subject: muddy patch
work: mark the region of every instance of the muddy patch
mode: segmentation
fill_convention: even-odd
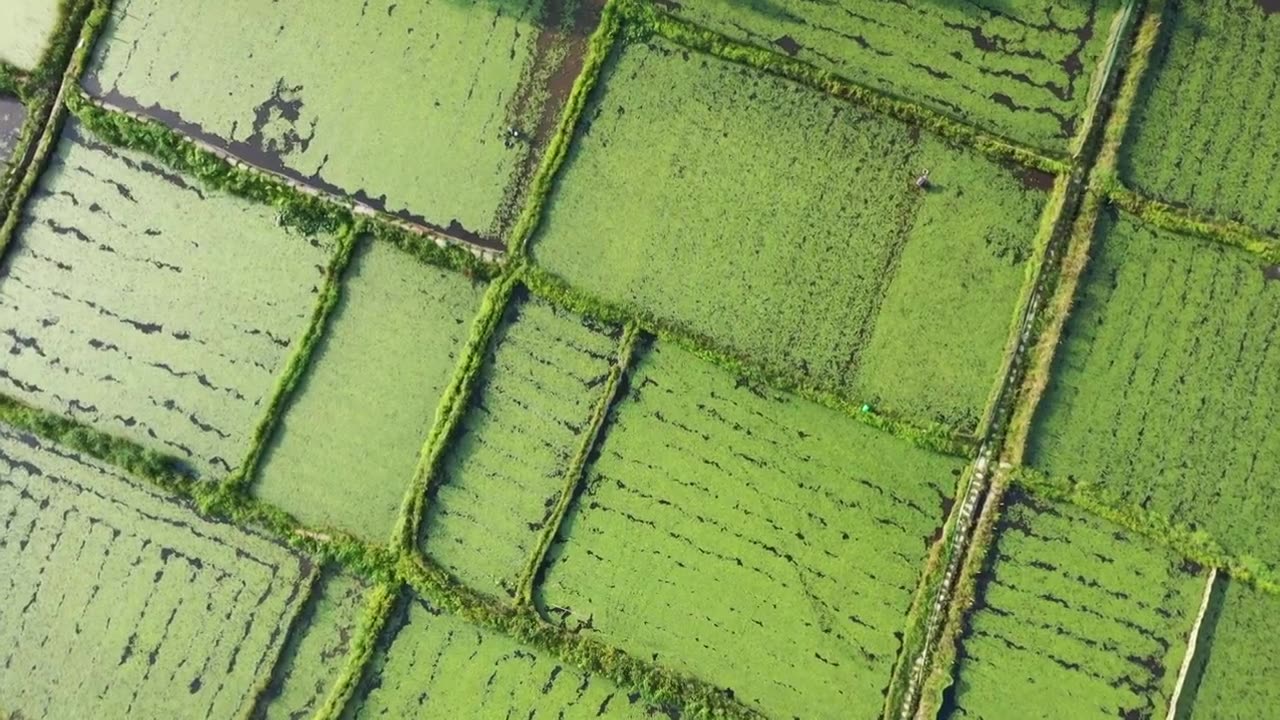
[[[1017,176],[1024,189],[1045,192],[1051,192],[1054,186],[1056,177],[1053,173],[1034,168],[1019,167],[1016,171]]]
[[[1262,268],[1264,279],[1264,281],[1271,280],[1280,281],[1280,265],[1271,265]]]
[[[1255,0],[1256,4],[1264,13],[1268,15],[1280,13],[1280,0]]]
[[[784,35],[776,39],[772,43],[790,56],[795,57],[803,47],[800,43],[790,36]]]
[[[20,133],[27,114],[26,109],[16,98],[0,96],[0,166],[7,167],[11,155],[17,144]]]

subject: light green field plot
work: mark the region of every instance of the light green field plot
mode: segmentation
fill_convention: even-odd
[[[1217,591],[1202,626],[1195,662],[1180,700],[1178,718],[1182,720],[1245,720],[1268,717],[1280,706],[1280,685],[1274,681],[1280,674],[1280,646],[1274,641],[1280,630],[1280,596],[1260,592],[1234,580],[1226,580],[1222,591]]]
[[[429,2],[322,0],[226,0],[214,3],[174,3],[163,0],[118,0],[86,86],[93,93],[203,137],[252,162],[330,190],[363,199],[380,208],[465,235],[480,234],[490,245],[513,219],[546,137],[552,132],[596,14],[595,2],[452,0]],[[519,140],[508,137],[510,127],[522,133]]]
[[[601,400],[602,389],[619,349],[619,333],[554,308],[540,300],[531,299],[512,305],[491,349],[471,405],[446,460],[437,492],[429,499],[424,527],[423,550],[466,584],[494,595],[514,595],[517,581],[563,487],[565,470],[582,443],[593,407]]]
[[[896,414],[968,429],[975,427],[998,371],[1045,195],[1024,185],[1033,179],[915,129],[773,76],[655,41],[627,45],[609,61],[552,197],[542,231],[531,248],[536,261],[577,287],[707,338],[750,362]],[[913,180],[927,168],[935,184],[929,193],[917,191]]]
[[[45,48],[58,20],[59,0],[5,0],[0,6],[0,60],[25,70],[34,70],[42,58]]]
[[[283,366],[306,327],[333,244],[331,237],[308,238],[278,226],[274,210],[197,187],[139,154],[98,144],[73,126],[68,129],[40,181],[0,272],[0,330],[5,360],[0,366],[0,392],[184,459],[202,476],[222,476],[236,468]]]
[[[662,664],[733,690],[736,698],[777,717],[837,718],[878,716],[898,651],[906,613],[963,462],[928,452],[825,408],[793,397],[737,385],[733,376],[673,346],[658,346],[643,355],[630,381],[629,395],[616,406],[586,483],[550,551],[537,602],[547,616]]]
[[[425,265],[387,244],[367,242],[359,246],[344,280],[341,298],[312,357],[311,365],[295,392],[264,455],[262,467],[253,489],[256,495],[287,510],[308,525],[338,527],[375,542],[387,539],[446,384],[452,375],[484,289],[459,274]]]
[[[658,3],[680,17],[747,43],[792,56],[852,80],[925,105],[937,111],[1006,136],[1053,151],[1065,151],[1078,127],[1120,0],[982,0],[960,3],[914,0],[887,3],[876,0],[846,0],[818,3],[801,0],[686,0]]]
[[[588,675],[502,635],[470,625],[416,598],[406,598],[393,612],[384,638],[366,671],[366,676],[344,716],[348,720],[380,717],[412,719],[445,718],[460,720],[489,720],[493,718],[519,718],[523,720],[585,720],[592,718],[637,720],[658,714],[602,677]]]
[[[366,586],[357,576],[331,568],[321,576],[306,604],[295,619],[293,628],[282,651],[270,684],[260,698],[253,717],[259,720],[294,720],[310,717],[322,706],[331,687],[347,661],[347,653],[363,612],[363,596]]]
[[[161,497],[98,463],[0,426],[0,693],[5,711],[15,718],[230,718],[249,709],[262,679],[270,672],[287,627],[306,594],[312,571],[309,562],[275,543],[228,525],[206,521],[175,501]]]
[[[1164,14],[1161,39],[1155,51],[1129,129],[1122,159],[1123,179],[1141,192],[1260,228],[1272,234],[1280,233],[1280,117],[1276,110],[1280,97],[1280,16],[1264,11],[1259,0],[1171,0]]]
[[[945,719],[982,718],[989,720],[1164,718],[1203,592],[1206,574],[1161,546],[1070,506],[1029,498],[1011,490],[977,595],[976,605],[963,634],[952,707]]]
[[[1242,251],[1140,225],[1126,216],[1104,219],[1035,424],[1029,448],[1029,464],[1054,477],[1095,484],[1106,498],[1206,532],[1231,554],[1246,557],[1250,565],[1280,566],[1280,434],[1275,431],[1280,413],[1280,283],[1265,281],[1256,258]]]

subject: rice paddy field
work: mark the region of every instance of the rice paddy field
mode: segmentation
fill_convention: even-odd
[[[495,247],[520,206],[523,192],[578,68],[583,45],[598,8],[593,0],[521,0],[499,3],[482,0],[412,3],[389,0],[287,0],[269,3],[247,0],[182,5],[159,0],[118,0],[85,87],[93,94],[185,130],[259,166],[469,240]],[[510,127],[519,130],[520,139],[509,138]]]
[[[659,344],[640,358],[625,397],[617,404],[582,491],[549,551],[537,600],[547,618],[707,679],[770,716],[816,718],[878,715],[900,643],[906,613],[928,551],[938,533],[963,462],[912,447],[827,409],[792,397],[736,384],[733,375],[700,362],[678,348]]]
[[[778,52],[890,94],[917,101],[934,110],[1022,142],[1063,153],[1078,130],[1120,0],[1024,0],[1015,3],[991,0],[961,3],[908,0],[893,3],[865,2],[814,3],[803,0],[746,0],[742,2],[676,1],[658,3],[672,14],[741,42]]]
[[[1053,503],[1012,492],[1002,513],[974,607],[961,640],[961,655],[943,718],[1025,719],[1164,718],[1205,584],[1205,572],[1165,548],[1066,504]]]
[[[617,362],[620,331],[582,319],[534,298],[512,306],[487,358],[487,368],[447,459],[435,494],[429,499],[424,522],[422,550],[469,586],[497,595],[514,596],[531,550],[549,522],[572,459],[582,445],[592,412],[601,401],[610,367]]]
[[[389,535],[445,387],[453,373],[485,287],[455,273],[423,265],[389,244],[366,242],[357,247],[343,283],[342,293],[309,367],[264,454],[261,470],[252,488],[255,495],[292,513],[307,525],[337,527],[377,543]]]
[[[55,29],[58,17],[59,0],[6,0],[0,11],[0,61],[22,70],[32,71],[40,64],[49,37]]]
[[[714,58],[691,54],[662,39],[625,44],[606,65],[532,248],[533,258],[572,285],[703,337],[756,364],[910,419],[973,430],[996,377],[1045,199],[1044,179],[1016,171],[909,127],[788,81]],[[935,181],[930,193],[918,193],[911,180],[926,168]],[[683,132],[670,131],[669,117],[682,117]]]
[[[1256,682],[1257,678],[1274,678],[1280,675],[1280,652],[1273,641],[1276,619],[1280,614],[1280,596],[1260,592],[1234,580],[1221,582],[1202,629],[1200,641],[1205,647],[1187,684],[1188,702],[1180,705],[1179,720],[1236,720],[1240,718],[1265,717],[1280,703],[1280,686],[1271,682]]]
[[[1163,200],[1257,227],[1272,235],[1280,234],[1280,190],[1276,190],[1280,160],[1280,119],[1274,109],[1280,93],[1280,22],[1273,3],[1250,0],[1226,0],[1211,3],[1171,0],[1165,12],[1161,40],[1154,53],[1124,151],[1122,170],[1124,180],[1140,191]]]

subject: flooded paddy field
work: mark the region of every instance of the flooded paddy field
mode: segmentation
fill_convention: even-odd
[[[49,39],[55,29],[58,18],[59,0],[5,0],[0,7],[0,61],[4,62],[26,71],[34,70],[40,63]]]
[[[658,4],[678,16],[745,43],[794,57],[872,88],[923,104],[936,111],[1018,141],[1051,151],[1064,152],[1077,132],[1120,0],[981,0],[963,3],[911,0],[890,3],[865,0],[819,3],[802,0],[747,0],[740,2],[709,2],[705,0],[658,0]]]
[[[6,174],[12,161],[12,154],[16,150],[21,131],[27,117],[26,107],[16,98],[0,94],[0,178]]]
[[[1280,283],[1266,282],[1254,256],[1226,246],[1147,227],[1127,217],[1104,219],[1032,433],[1028,463],[1053,477],[1091,484],[1122,506],[1138,506],[1155,515],[1207,533],[1232,555],[1250,557],[1257,568],[1280,569],[1280,529],[1274,521],[1280,509],[1280,436],[1275,430],[1280,413]]]
[[[460,274],[425,265],[387,244],[368,241],[359,245],[344,278],[339,302],[265,452],[253,494],[282,508],[310,526],[336,526],[374,542],[386,541],[445,388],[453,373],[485,288]]]
[[[0,652],[0,694],[5,712],[15,718],[128,717],[200,718],[237,716],[252,705],[259,678],[270,672],[287,626],[305,598],[313,571],[310,562],[270,540],[233,526],[204,520],[180,503],[157,494],[102,464],[0,425]]]
[[[6,359],[0,369],[0,389],[8,395],[180,458],[199,476],[218,479],[236,468],[280,371],[310,316],[334,242],[328,237],[306,237],[278,226],[275,210],[201,188],[155,164],[148,156],[100,144],[73,123],[69,125],[35,191],[0,271],[0,330]]]
[[[1254,0],[1223,0],[1216,2],[1170,0],[1164,14],[1161,37],[1152,58],[1123,149],[1121,170],[1123,179],[1135,189],[1161,199],[1257,227],[1273,235],[1280,234],[1280,84],[1280,18],[1273,3]]]
[[[492,718],[522,718],[526,720],[639,720],[664,715],[602,677],[590,675],[493,631],[473,626],[411,595],[402,599],[396,607],[358,691],[343,716],[347,720],[387,717],[421,720],[447,717],[462,720],[488,720]]]
[[[1266,717],[1280,707],[1280,684],[1270,681],[1280,676],[1280,647],[1274,640],[1277,620],[1280,616],[1280,597],[1256,590],[1243,582],[1220,576],[1200,631],[1199,647],[1179,704],[1178,720],[1228,720]]]
[[[495,596],[514,596],[517,582],[564,486],[564,473],[580,447],[619,350],[621,330],[579,318],[533,297],[511,305],[493,343],[467,413],[444,461],[437,488],[427,502],[422,543],[424,552],[469,586]]]
[[[835,412],[791,396],[741,384],[733,375],[661,342],[642,354],[587,470],[586,482],[548,555],[537,591],[537,604],[546,618],[732,691],[735,697],[772,717],[833,718],[878,716],[900,646],[906,615],[931,546],[940,533],[964,461],[924,451]]]
[[[1042,182],[919,130],[773,76],[655,40],[625,44],[607,64],[532,245],[534,260],[572,285],[714,341],[752,363],[915,420],[973,429],[996,378],[1045,198]],[[913,183],[924,170],[930,171],[932,187],[923,193]]]
[[[586,39],[599,18],[599,0],[521,0],[498,3],[480,0],[409,3],[390,0],[288,0],[266,3],[255,0],[184,4],[155,0],[119,0],[85,85],[91,94],[150,116],[260,166],[480,244],[498,248],[521,205],[525,189],[580,66]]]
[[[986,720],[1164,718],[1202,596],[1207,572],[1159,545],[1070,506],[1032,498],[1012,489],[1008,494],[978,590],[975,607],[968,618],[949,702],[940,719],[982,718]]]

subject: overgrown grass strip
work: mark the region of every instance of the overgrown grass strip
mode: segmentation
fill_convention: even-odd
[[[365,667],[373,655],[380,636],[393,607],[401,585],[397,583],[380,583],[369,591],[363,617],[350,644],[345,666],[330,690],[325,702],[314,716],[314,720],[339,720],[347,704],[355,692]]]

